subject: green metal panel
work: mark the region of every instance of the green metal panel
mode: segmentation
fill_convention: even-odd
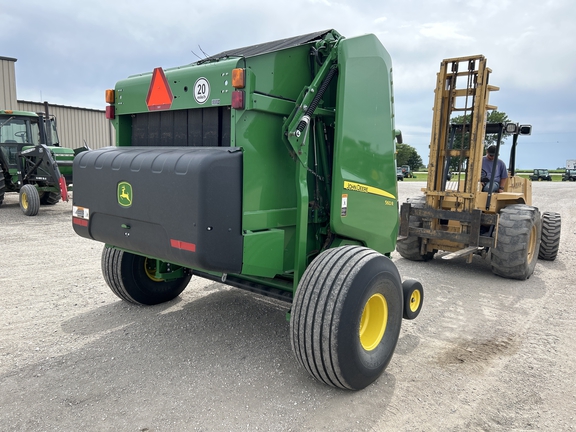
[[[374,34],[342,40],[339,45],[339,56],[338,99],[336,111],[336,133],[331,210],[331,225],[334,232],[344,237],[360,240],[369,247],[383,253],[394,250],[398,224],[397,189],[396,179],[391,59]]]
[[[66,177],[72,178],[72,165],[75,155],[73,150],[68,148],[53,146],[49,146],[49,148],[52,152],[54,154],[54,158],[58,165],[59,170],[61,174]]]
[[[246,68],[251,71],[255,78],[254,92],[279,98],[295,101],[305,85],[309,85],[313,78],[310,63],[309,45],[302,45],[304,46],[294,47],[289,49],[251,57],[246,59]]]
[[[272,278],[277,274],[281,274],[284,270],[284,259],[283,255],[284,249],[284,230],[267,230],[259,232],[249,232],[244,234],[244,248],[242,274],[260,276]]]
[[[164,72],[171,91],[174,97],[170,109],[174,110],[205,107],[231,104],[231,93],[233,92],[231,70],[240,66],[240,59],[229,59],[200,65],[194,64],[176,68],[166,69]],[[152,78],[153,73],[146,73],[132,76],[117,83],[115,89],[115,106],[117,115],[145,112],[149,111],[146,101]],[[194,96],[195,84],[200,77],[208,81],[210,89],[209,95],[204,103],[198,103]]]

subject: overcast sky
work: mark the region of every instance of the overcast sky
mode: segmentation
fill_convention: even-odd
[[[517,168],[555,168],[564,166],[567,159],[576,159],[575,130],[576,118],[576,6],[573,0],[406,0],[394,2],[383,0],[291,0],[282,2],[259,0],[230,1],[162,0],[103,0],[93,1],[65,0],[16,2],[11,0],[0,0],[1,56],[17,58],[16,67],[17,99],[89,108],[104,109],[104,91],[128,75],[187,64],[198,60],[192,52],[213,54],[230,49],[332,28],[348,37],[374,32],[392,56],[394,72],[396,127],[402,130],[405,142],[415,147],[426,164],[428,157],[435,77],[443,58],[484,54],[492,71],[491,83],[500,87],[500,91],[492,94],[490,101],[514,121],[533,125],[533,135],[519,138]],[[500,154],[508,162],[510,139]]]

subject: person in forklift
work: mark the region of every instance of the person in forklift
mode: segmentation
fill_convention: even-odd
[[[496,145],[490,145],[487,149],[482,161],[482,191],[489,192],[489,185],[494,165],[494,159],[496,155]],[[508,176],[506,165],[502,160],[498,159],[497,162],[493,186],[491,192],[503,192]]]

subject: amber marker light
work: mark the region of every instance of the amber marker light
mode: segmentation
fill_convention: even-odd
[[[236,68],[232,70],[232,86],[237,89],[240,89],[245,87],[245,70],[241,68]]]
[[[105,93],[105,99],[106,103],[110,104],[114,104],[115,102],[115,91],[111,89],[107,89]]]

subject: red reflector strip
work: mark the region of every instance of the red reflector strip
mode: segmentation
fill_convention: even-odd
[[[196,251],[196,246],[195,244],[171,239],[170,242],[172,247],[183,250],[194,252]]]
[[[88,220],[82,219],[75,217],[73,217],[73,224],[79,225],[81,226],[88,227]]]

